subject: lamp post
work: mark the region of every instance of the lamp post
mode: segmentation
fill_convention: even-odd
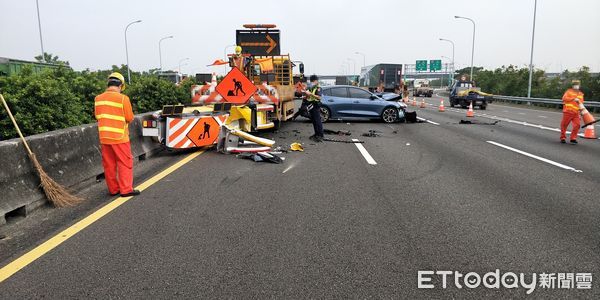
[[[178,72],[181,73],[181,70],[182,62],[185,61],[189,60],[191,58],[186,58],[179,60],[178,65]]]
[[[356,75],[356,60],[351,58],[347,58],[348,61],[352,61],[353,63],[353,74],[351,75]]]
[[[452,78],[454,74],[452,71],[452,77],[450,74],[448,70],[448,66],[446,63],[446,73],[448,73],[448,85],[450,85],[451,78]],[[442,59],[447,59],[445,60],[451,61],[452,59],[446,56],[442,56],[441,55]],[[451,70],[453,67],[452,65],[452,67]],[[441,85],[440,87],[442,87]]]
[[[39,4],[38,0],[36,0],[37,15],[39,32],[41,49],[42,53],[42,61],[45,62],[46,62],[44,49],[43,46],[43,42],[41,25],[39,8]]]
[[[471,63],[470,80],[473,81],[473,65],[474,51],[475,35],[475,31],[476,27],[475,22],[471,19],[466,17],[456,16],[455,17],[455,18],[460,19],[465,19],[471,21],[473,25],[472,47]]]
[[[364,56],[363,57],[363,67],[367,66],[366,65],[366,55],[363,53],[359,52],[355,52],[355,54],[360,55]]]
[[[448,39],[440,38],[438,39],[441,41],[445,41],[451,43],[452,47],[452,60],[451,58],[452,64],[452,69],[451,67],[452,73],[452,77],[454,76],[455,68],[455,45],[453,41]]]
[[[170,39],[174,37],[174,36],[171,35],[171,36],[164,37],[159,40],[159,56],[160,68],[161,73],[162,71],[162,55],[161,46],[161,42],[166,39]]]
[[[131,79],[129,63],[128,52],[127,29],[128,31],[129,26],[133,25],[133,24],[142,22],[142,20],[138,20],[130,23],[125,27],[125,33],[124,31],[125,39],[125,46],[126,54],[127,72],[128,76],[127,79],[129,85],[131,83]]]
[[[532,34],[531,49],[530,58],[529,71],[528,92],[527,97],[530,98],[531,96],[532,81],[533,69],[533,61],[534,41],[535,34],[536,16],[537,4],[537,0],[534,0],[534,4],[533,25]]]

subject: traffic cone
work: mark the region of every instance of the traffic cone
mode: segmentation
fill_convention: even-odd
[[[420,104],[420,108],[426,108],[426,104],[423,98],[422,101]]]
[[[584,123],[583,127],[585,127],[592,124],[596,122],[596,121],[592,114],[584,107],[583,103],[581,103],[579,104],[580,114],[583,118],[583,123]]]
[[[412,106],[417,106],[417,102],[416,98],[413,97]]]
[[[470,102],[469,107],[467,112],[466,117],[474,117],[474,114],[472,102]]]
[[[211,93],[215,91],[217,84],[217,77],[216,73],[213,72],[212,74],[211,81],[209,89],[210,94]]]
[[[440,101],[439,110],[439,112],[445,112],[444,102],[443,99]]]
[[[596,139],[594,124],[592,124],[585,127],[584,135],[584,138],[589,139]]]

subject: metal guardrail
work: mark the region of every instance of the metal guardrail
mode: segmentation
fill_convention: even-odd
[[[511,102],[524,103],[530,104],[537,103],[547,104],[562,105],[562,99],[538,98],[530,98],[524,97],[506,96],[494,95],[493,98],[495,100],[499,100]],[[600,101],[585,101],[584,104],[586,108],[600,108]]]

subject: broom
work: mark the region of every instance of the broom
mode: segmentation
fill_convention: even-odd
[[[72,206],[82,201],[83,199],[69,193],[66,188],[57,183],[45,172],[23,136],[18,125],[7,104],[1,93],[0,98],[14,126],[28,153],[30,159],[40,178],[41,185],[47,198],[49,199],[54,206],[59,207]]]

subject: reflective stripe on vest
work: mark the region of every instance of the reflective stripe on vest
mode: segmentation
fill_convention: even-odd
[[[308,90],[313,94],[315,94],[319,87],[317,84],[316,86],[315,86]],[[320,101],[317,98],[312,95],[310,96],[309,97],[308,101]]]
[[[100,139],[117,140],[123,139],[126,132],[126,128],[127,124],[125,118],[124,106],[123,103],[125,95],[121,95],[120,103],[113,100],[106,100],[106,99],[95,101],[96,114],[96,118],[98,121],[98,130]]]

